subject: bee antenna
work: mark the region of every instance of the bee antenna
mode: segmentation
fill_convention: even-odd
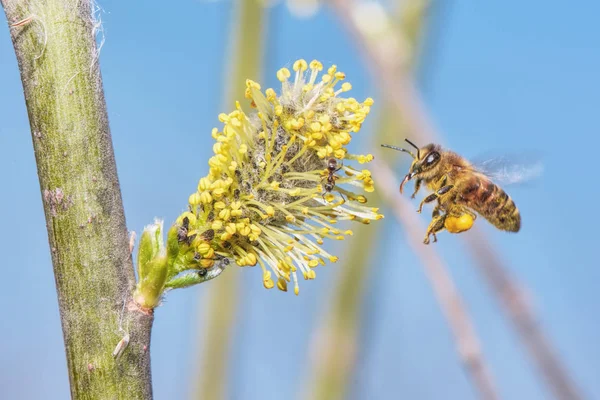
[[[405,138],[405,141],[415,148],[417,151],[417,156],[420,160],[420,150],[418,146],[417,146],[413,143],[407,138]]]
[[[390,148],[396,150],[408,153],[414,160],[415,156],[412,152],[411,152],[403,148],[398,147],[390,145],[385,144],[381,144],[382,147]]]

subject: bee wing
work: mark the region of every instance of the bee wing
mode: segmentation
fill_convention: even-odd
[[[483,158],[471,162],[474,168],[486,176],[495,183],[503,186],[529,183],[538,179],[543,173],[544,165],[539,157],[526,156],[503,155],[503,156]]]

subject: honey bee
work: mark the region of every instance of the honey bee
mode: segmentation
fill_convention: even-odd
[[[479,168],[461,156],[438,145],[433,143],[420,148],[407,139],[404,140],[416,149],[416,155],[405,149],[389,145],[381,146],[408,153],[414,160],[411,165],[399,188],[401,194],[405,183],[415,178],[414,192],[410,198],[414,199],[423,182],[432,193],[422,200],[417,211],[420,213],[425,204],[437,201],[432,214],[432,219],[427,229],[423,244],[429,244],[431,234],[435,243],[437,239],[436,234],[445,229],[451,233],[460,233],[471,229],[478,214],[484,218],[498,229],[510,232],[519,232],[521,225],[521,218],[519,210],[509,195],[496,183],[492,181],[493,174],[485,172],[484,168]]]

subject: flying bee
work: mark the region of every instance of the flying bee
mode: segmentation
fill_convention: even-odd
[[[334,158],[330,158],[327,163],[327,167],[325,173],[328,175],[323,178],[327,181],[324,185],[324,190],[325,190],[322,194],[323,199],[325,200],[325,194],[331,193],[334,187],[335,187],[335,183],[338,177],[334,175],[336,172],[343,168],[343,163],[339,168],[337,165],[337,160]],[[345,203],[345,199],[341,191],[340,193]]]
[[[414,159],[399,188],[401,194],[405,183],[415,178],[414,192],[410,198],[414,199],[423,182],[432,193],[422,200],[417,211],[420,213],[425,204],[437,201],[432,214],[432,220],[428,226],[423,243],[429,244],[431,234],[436,243],[436,234],[445,229],[451,233],[459,233],[469,230],[479,214],[498,229],[510,232],[519,232],[521,225],[521,218],[518,208],[508,194],[497,184],[492,181],[492,170],[487,171],[483,168],[479,168],[461,156],[438,145],[433,143],[420,148],[407,139],[404,140],[416,149],[416,155],[405,149],[389,145],[382,146],[408,153]],[[514,176],[506,179],[515,181]]]

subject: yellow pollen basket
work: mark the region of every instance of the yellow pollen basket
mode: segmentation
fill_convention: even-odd
[[[447,231],[451,233],[460,233],[468,230],[473,226],[474,220],[472,216],[465,213],[458,217],[452,216],[448,216],[445,220],[444,225]]]

